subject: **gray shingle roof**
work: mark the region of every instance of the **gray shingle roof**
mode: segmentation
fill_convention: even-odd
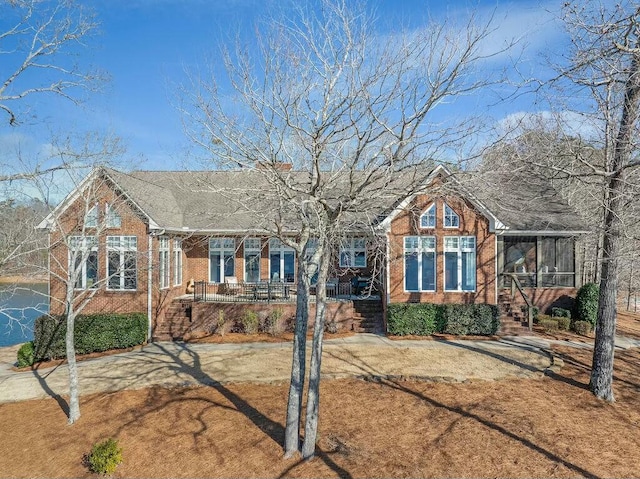
[[[125,173],[108,168],[107,174],[159,227],[174,230],[234,232],[232,231],[260,231],[272,227],[275,218],[277,195],[268,193],[274,189],[263,173],[247,170],[225,171],[141,171]],[[516,181],[507,177],[478,179],[469,174],[460,175],[460,184],[465,192],[481,203],[490,211],[511,231],[586,231],[586,226],[573,209],[548,184]],[[362,212],[362,224],[369,224],[371,220],[379,219],[390,213],[406,193],[400,181],[390,185],[379,185],[369,201],[376,203],[374,207]],[[309,174],[302,172],[291,171],[287,173],[287,181],[299,185],[309,185]],[[293,212],[289,221],[292,230],[297,230]],[[357,223],[359,213],[350,213],[349,217]],[[341,193],[337,186],[334,197],[338,198]],[[482,187],[478,187],[477,181],[482,181]]]

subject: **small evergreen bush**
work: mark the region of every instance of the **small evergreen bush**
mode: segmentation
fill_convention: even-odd
[[[21,345],[21,346],[17,352],[17,367],[23,367],[32,366],[35,362],[35,355],[34,342],[30,341]]]
[[[555,308],[552,308],[552,317],[558,318],[561,317],[567,318],[571,319],[571,311],[567,309],[557,307],[553,307]]]
[[[563,317],[559,317],[557,318],[553,318],[557,321],[558,327],[558,329],[567,331],[570,329],[571,319],[569,318]]]
[[[242,324],[244,333],[249,334],[257,334],[259,330],[259,319],[258,314],[254,311],[247,309],[244,313],[241,319]]]
[[[578,334],[585,336],[589,335],[592,329],[591,324],[590,322],[586,321],[575,321],[573,324],[573,330]]]
[[[599,303],[599,286],[593,283],[585,283],[579,290],[576,297],[576,307],[577,319],[581,321],[586,321],[590,323],[592,328],[594,328],[596,323]]]
[[[112,438],[110,438],[94,445],[87,459],[91,471],[99,474],[108,475],[113,474],[116,468],[122,461],[122,448],[119,448],[118,441]]]
[[[538,323],[541,327],[542,327],[547,331],[551,331],[558,330],[559,328],[558,318],[552,318],[548,319],[540,319]]]

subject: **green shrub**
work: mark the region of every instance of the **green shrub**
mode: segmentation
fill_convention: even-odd
[[[247,309],[242,316],[241,321],[244,333],[249,334],[254,334],[258,333],[259,329],[259,319],[258,314],[254,311]]]
[[[537,323],[547,331],[558,330],[559,328],[558,318],[551,318],[549,319],[542,319]]]
[[[102,314],[80,315],[76,318],[74,328],[74,341],[77,354],[85,354],[109,350],[126,348],[145,343],[147,332],[147,316],[143,313],[130,313],[124,314],[104,313]],[[65,337],[66,333],[66,320],[64,316],[53,316],[45,315],[36,319],[34,326],[34,357],[36,361],[62,358],[66,357]]]
[[[216,332],[221,335],[219,336],[224,336],[225,332],[226,325],[226,321],[225,314],[224,310],[219,310],[218,315],[218,317],[216,325]]]
[[[269,334],[273,336],[276,336],[284,332],[284,326],[282,323],[282,318],[284,313],[282,308],[276,307],[260,322],[259,331]],[[330,323],[326,323],[325,330],[326,330]]]
[[[495,334],[499,327],[499,311],[496,306],[484,304],[443,304],[438,305],[426,303],[410,303],[406,304],[389,304],[388,309],[388,333],[395,335],[429,335],[435,333],[443,333],[459,335],[488,335]]]
[[[593,283],[585,283],[579,290],[576,297],[576,307],[577,319],[581,321],[586,321],[590,323],[592,328],[595,327],[598,312],[599,298],[599,287]]]
[[[438,317],[439,313],[437,305],[426,303],[409,303],[405,304],[389,304],[387,312],[388,314],[388,332],[393,335],[429,335],[438,331]]]
[[[499,310],[495,305],[479,304],[446,304],[441,306],[443,311],[442,316],[441,332],[457,335],[492,335],[496,333],[499,328]]]
[[[591,324],[590,322],[586,321],[575,321],[573,324],[573,330],[578,334],[585,336],[589,335],[592,329]]]
[[[540,315],[539,313],[539,309],[537,306],[533,306],[532,308],[533,318],[533,322],[537,322]],[[521,310],[524,316],[528,319],[527,312],[528,305],[521,305]]]
[[[555,308],[552,308],[552,317],[559,318],[557,317],[571,318],[571,311],[567,309],[557,307],[553,307]]]
[[[23,367],[32,366],[35,361],[35,355],[34,342],[30,341],[21,345],[21,346],[17,352],[17,367]]]
[[[111,475],[122,461],[122,449],[118,445],[118,441],[112,438],[110,438],[94,445],[87,459],[91,471],[97,473],[107,475]]]
[[[568,331],[570,328],[571,323],[571,319],[570,318],[563,317],[559,317],[554,319],[556,320],[558,325],[558,329]]]

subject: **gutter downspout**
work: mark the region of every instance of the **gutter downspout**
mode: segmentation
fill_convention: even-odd
[[[148,248],[147,257],[148,262],[147,273],[147,309],[148,321],[147,342],[150,343],[152,339],[153,328],[152,323],[152,267],[153,251],[152,253],[153,238],[150,233],[148,236]]]
[[[383,321],[385,329],[385,334],[388,330],[387,315],[388,311],[388,307],[390,303],[390,242],[390,233],[388,229],[385,233],[385,246],[386,250],[385,255],[385,282],[386,282],[384,290],[385,290],[385,300]]]

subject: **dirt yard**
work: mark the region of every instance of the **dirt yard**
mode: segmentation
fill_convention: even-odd
[[[539,379],[517,379],[463,383],[428,383],[397,381],[375,383],[351,379],[325,380],[322,387],[321,424],[317,458],[308,462],[281,459],[287,385],[246,384],[167,389],[162,387],[87,396],[82,399],[82,417],[76,425],[67,427],[63,399],[38,400],[0,405],[0,477],[92,477],[81,461],[94,442],[111,436],[119,439],[124,458],[114,477],[587,477],[637,477],[640,472],[640,356],[638,349],[617,352],[615,384],[616,403],[610,405],[596,399],[586,390],[591,351],[566,348],[556,350],[566,363],[559,373]]]

